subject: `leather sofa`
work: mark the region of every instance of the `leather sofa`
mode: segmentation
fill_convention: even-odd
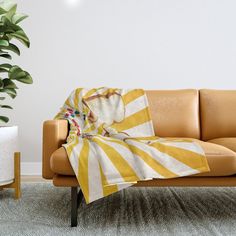
[[[236,90],[210,90],[204,89],[200,90],[188,89],[183,90],[158,90],[146,91],[147,96],[149,103],[155,132],[157,136],[174,138],[179,137],[187,138],[193,140],[201,145],[204,150],[211,172],[198,174],[193,176],[169,179],[157,179],[146,181],[141,181],[134,185],[136,187],[151,186],[155,187],[164,186],[236,186]],[[58,187],[71,187],[71,226],[77,226],[77,208],[83,196],[81,192],[77,193],[77,189],[79,184],[72,169],[65,150],[61,145],[66,142],[69,128],[67,120],[50,120],[43,123],[43,165],[42,174],[45,179],[52,179],[54,185]]]

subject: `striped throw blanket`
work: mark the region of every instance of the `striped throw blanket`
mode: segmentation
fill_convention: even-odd
[[[56,119],[67,119],[70,124],[70,131],[67,139],[67,143],[63,145],[67,152],[69,160],[77,178],[87,203],[109,195],[120,190],[128,187],[142,180],[149,180],[155,178],[172,178],[190,175],[209,171],[209,167],[202,148],[197,144],[188,140],[173,139],[173,140],[155,137],[149,110],[148,103],[144,90],[136,89],[131,90],[101,87],[103,88],[88,89],[78,88],[72,92],[56,117]]]

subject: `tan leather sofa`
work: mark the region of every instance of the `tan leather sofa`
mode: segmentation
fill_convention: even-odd
[[[156,135],[162,137],[181,137],[188,138],[197,142],[201,145],[205,152],[210,168],[210,172],[187,177],[176,178],[172,179],[158,179],[138,182],[135,187],[150,186],[236,186],[236,90],[209,90],[205,89],[201,90],[187,89],[185,90],[164,90],[146,91],[149,102],[154,127]],[[66,120],[51,120],[44,122],[43,129],[43,177],[47,179],[52,179],[55,186],[60,187],[71,187],[71,195],[72,199],[71,210],[71,226],[77,226],[77,209],[82,197],[82,193],[77,194],[77,188],[79,184],[70,165],[67,155],[62,145],[66,140],[68,133],[68,124]]]

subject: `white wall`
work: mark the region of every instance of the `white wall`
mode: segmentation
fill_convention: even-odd
[[[15,109],[11,113],[11,124],[19,124],[23,161],[29,162],[41,161],[41,136],[42,124],[44,120],[53,118],[68,95],[75,87],[94,87],[98,86],[125,87],[140,87],[148,89],[204,88],[236,89],[236,13],[235,15],[236,1],[223,0],[219,1],[213,0],[80,0],[80,4],[73,6],[66,5],[77,0],[18,0],[19,9],[31,16],[23,24],[31,40],[31,49],[22,49],[22,56],[15,59],[15,63],[19,63],[32,74],[34,81],[33,86],[21,86],[18,97],[13,103]]]

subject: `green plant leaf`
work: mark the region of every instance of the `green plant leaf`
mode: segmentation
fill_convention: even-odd
[[[7,53],[5,54],[0,54],[0,58],[1,57],[8,59],[12,59],[11,55]]]
[[[5,116],[0,116],[0,121],[6,123],[9,121],[9,118]]]
[[[29,16],[24,14],[19,13],[15,13],[17,14],[14,14],[12,18],[12,22],[15,24],[17,24],[22,21]]]
[[[1,18],[2,26],[5,31],[4,32],[5,34],[9,33],[13,33],[17,31],[22,30],[22,28],[20,26],[13,23],[4,15]]]
[[[7,88],[2,88],[4,89],[0,89],[0,93],[7,93],[10,97],[14,99],[16,97],[17,93],[15,89]]]
[[[11,106],[7,105],[0,105],[1,108],[13,109]]]
[[[28,84],[32,84],[33,82],[32,78],[29,73],[23,70],[18,66],[12,66],[9,71],[8,73],[9,79],[14,80],[16,80],[20,82]]]
[[[26,47],[30,47],[30,42],[27,36],[23,30],[19,30],[14,33],[11,33],[10,35],[18,40],[23,43]]]
[[[0,3],[0,7],[1,7],[7,11],[9,11],[15,4],[13,1],[5,0]]]
[[[8,69],[2,68],[0,66],[0,73],[4,73],[8,72]]]
[[[22,69],[18,66],[15,65],[11,67],[8,73],[9,78],[11,79],[15,79],[20,72],[22,72]]]
[[[1,7],[0,8],[0,15],[5,14],[7,11]]]
[[[33,82],[32,78],[29,73],[21,69],[20,67],[16,66],[12,66],[8,73],[10,79],[12,80],[16,80],[20,82],[28,84],[32,84]]]
[[[13,16],[16,12],[17,6],[17,4],[15,4],[7,11],[6,16],[11,22]]]
[[[13,66],[11,64],[5,63],[4,64],[0,64],[0,68],[5,68],[9,69]]]
[[[33,80],[31,76],[29,75],[31,74],[26,73],[27,75],[23,77],[22,77],[15,79],[20,82],[28,84],[32,84],[33,82]]]
[[[20,51],[18,47],[15,45],[11,43],[10,42],[8,46],[0,46],[0,49],[9,50],[17,54],[18,55],[20,55]]]
[[[32,84],[33,82],[32,78],[28,72],[24,71],[19,67],[18,66],[14,66],[9,70],[8,75],[9,73],[9,78],[12,80],[16,80],[20,82],[28,84]]]
[[[6,98],[4,97],[0,97],[0,100],[4,100]]]
[[[18,88],[15,83],[11,80],[7,78],[2,80],[3,83],[3,87],[6,88],[18,89]]]
[[[0,46],[9,46],[9,42],[8,41],[4,39],[0,39]]]
[[[6,34],[7,34],[16,32],[14,30],[4,24],[5,25],[0,25],[0,34],[2,39],[4,35],[5,38]]]
[[[2,79],[0,77],[0,88],[2,88],[4,84]]]
[[[25,71],[22,70],[22,71],[17,74],[14,78],[16,80],[20,78],[27,76],[26,75]]]

